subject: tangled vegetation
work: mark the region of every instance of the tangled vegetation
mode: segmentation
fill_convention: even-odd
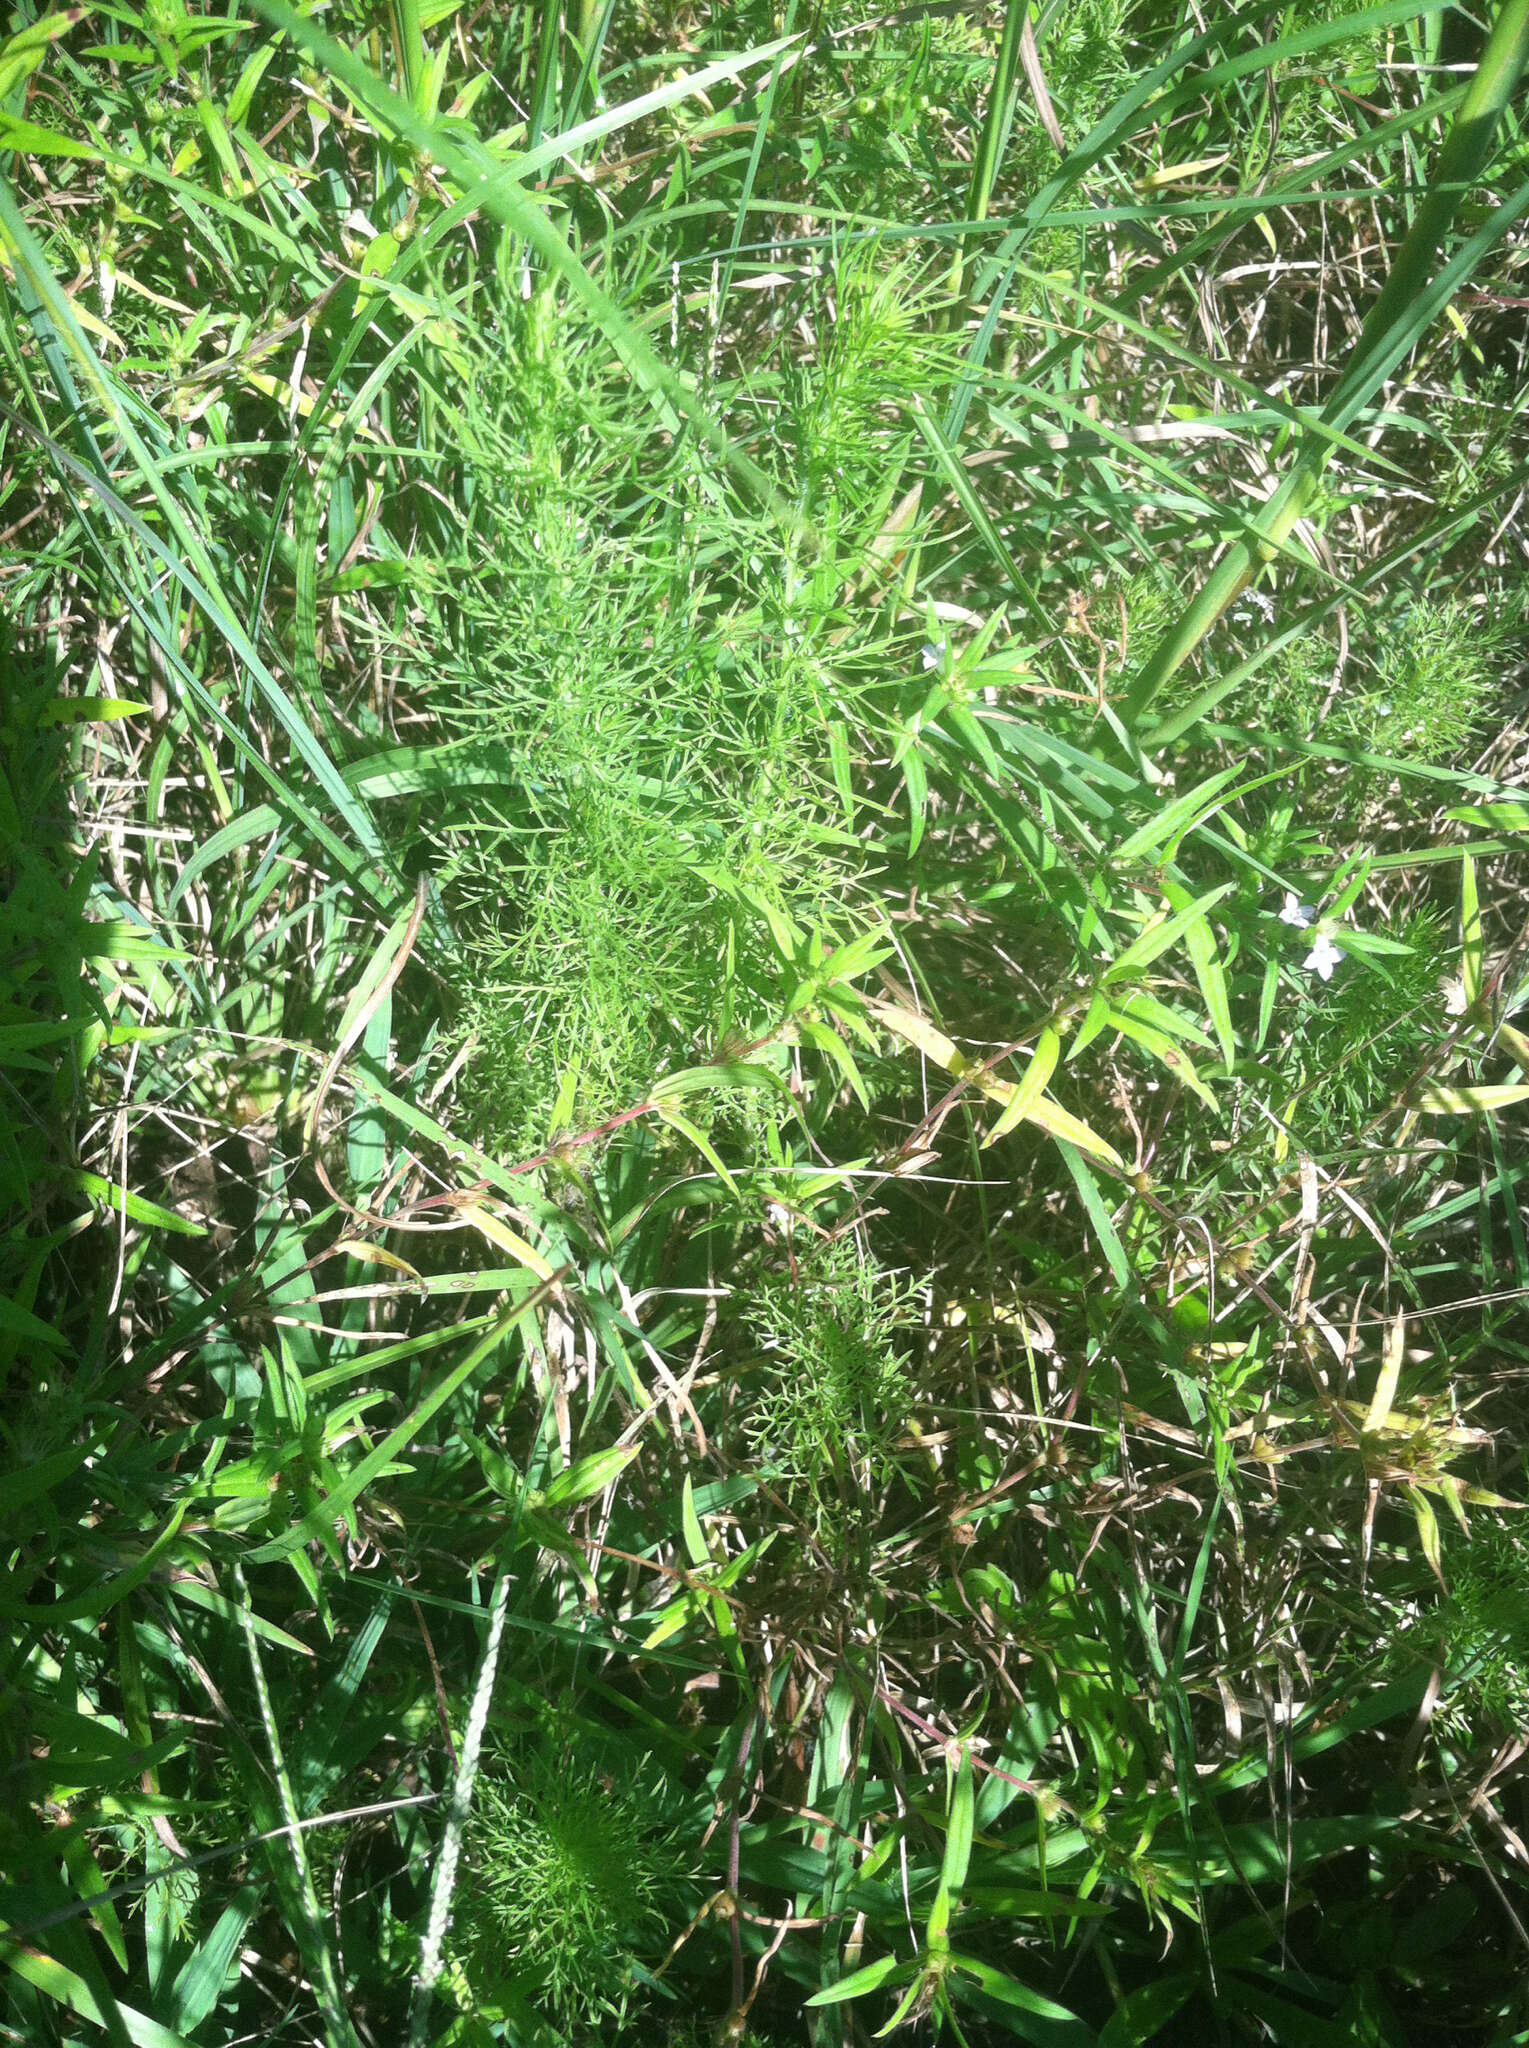
[[[1529,2043],[1529,1555],[1525,1495],[1529,484],[1527,0],[1477,12],[1439,0],[1053,0],[981,6],[335,3],[19,5],[0,47],[0,1514],[0,2032],[16,2043],[344,2048],[1028,2041],[1049,2048]]]

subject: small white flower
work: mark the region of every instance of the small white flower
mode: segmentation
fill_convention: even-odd
[[[791,1219],[790,1212],[779,1202],[769,1202],[766,1208],[767,1218],[771,1225],[778,1229],[789,1227]]]
[[[1286,891],[1284,899],[1284,905],[1279,915],[1281,922],[1298,929],[1306,929],[1312,924],[1316,915],[1315,907],[1301,903],[1293,893]]]
[[[1303,965],[1307,971],[1315,971],[1324,982],[1330,980],[1335,966],[1344,957],[1341,949],[1337,948],[1327,936],[1319,933]]]
[[[921,662],[923,670],[927,672],[939,669],[943,663],[947,643],[943,640],[937,643],[926,643],[921,650]]]

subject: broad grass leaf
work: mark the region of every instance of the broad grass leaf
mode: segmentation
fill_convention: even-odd
[[[196,2048],[186,2036],[112,1997],[104,2005],[82,1976],[56,1960],[29,1948],[8,1947],[0,1958],[12,1972],[76,2015],[112,2032],[124,2032],[134,2048]]]
[[[550,1297],[553,1282],[544,1282],[499,1316],[484,1336],[419,1399],[401,1424],[345,1475],[343,1483],[286,1532],[246,1554],[252,1565],[284,1558],[324,1532],[332,1533],[336,1519],[345,1513],[369,1486],[416,1437],[425,1424],[498,1352],[515,1329]]]
[[[708,1564],[712,1561],[696,1508],[692,1476],[687,1473],[682,1492],[681,1506],[682,1528],[687,1551],[692,1565],[699,1568]]]
[[[1143,2048],[1154,2039],[1199,1987],[1200,1981],[1197,1975],[1178,1973],[1148,1982],[1130,1992],[1098,2033],[1098,2048]]]
[[[48,1494],[79,1468],[91,1451],[88,1443],[80,1443],[50,1454],[25,1468],[12,1467],[0,1472],[0,1516],[11,1517],[42,1496]],[[0,1325],[3,1323],[4,1297],[0,1297]]]
[[[731,1193],[737,1196],[738,1190],[737,1183],[704,1131],[670,1104],[660,1102],[654,1104],[655,1111],[661,1120],[689,1143],[704,1158]],[[815,1036],[812,1042],[819,1042]]]
[[[1236,1048],[1227,983],[1213,931],[1207,918],[1202,915],[1193,918],[1185,930],[1185,944],[1228,1070],[1235,1064]],[[1191,900],[1187,890],[1171,878],[1163,877],[1162,890],[1175,911],[1189,908]]]
[[[868,1114],[870,1109],[870,1094],[844,1039],[828,1025],[812,1017],[803,1015],[795,1019],[795,1027],[803,1043],[814,1047],[828,1058]]]
[[[939,1957],[949,1952],[949,1924],[952,1908],[951,1890],[942,1878],[938,1884],[925,1923],[925,1945],[932,1957]]]
[[[997,1122],[982,1141],[984,1150],[1010,1132],[1029,1113],[1030,1105],[1044,1092],[1057,1065],[1061,1047],[1060,1035],[1049,1023],[1041,1029],[1029,1062]]]
[[[1118,1033],[1140,1045],[1167,1068],[1174,1078],[1187,1087],[1213,1110],[1218,1108],[1216,1098],[1199,1075],[1188,1055],[1164,1033],[1123,1009],[1111,1005],[1108,1022]]]
[[[1471,1115],[1489,1114],[1529,1099],[1529,1083],[1469,1084],[1431,1083],[1422,1084],[1413,1094],[1412,1105],[1423,1112],[1438,1114]]]
[[[69,726],[91,723],[119,721],[131,717],[148,715],[151,707],[141,703],[115,698],[82,697],[56,700],[43,708],[38,718],[38,727]]]
[[[1423,1554],[1446,1596],[1448,1590],[1442,1568],[1442,1548],[1437,1515],[1425,1492],[1415,1485],[1405,1485],[1403,1489],[1412,1507]]]
[[[1215,801],[1241,771],[1240,764],[1213,773],[1194,788],[1169,802],[1152,818],[1112,849],[1112,861],[1121,867],[1167,844],[1171,839],[1188,831],[1204,816],[1209,816],[1216,806]]]
[[[1024,2040],[1038,2044],[1038,2048],[1096,2048],[1096,2034],[1074,2012],[990,1965],[962,1955],[951,1956],[950,1989],[959,1994],[964,1978],[973,1980],[985,1996],[1004,2008],[1014,2031]]]
[[[71,29],[85,10],[72,6],[44,16],[25,25],[0,44],[0,101],[6,100],[43,62],[52,43]]]
[[[226,1985],[239,1978],[238,1953],[248,1927],[260,1908],[265,1892],[264,1885],[247,1884],[241,1887],[179,1971],[171,1988],[169,2004],[173,2027],[194,2034],[217,2004]]]
[[[281,814],[274,806],[263,804],[254,806],[222,827],[191,855],[177,877],[166,904],[166,916],[173,916],[185,894],[207,870],[227,854],[274,833],[282,823]]]
[[[377,1600],[348,1645],[341,1667],[327,1679],[314,1703],[314,1711],[304,1717],[302,1735],[290,1763],[295,1799],[304,1817],[318,1812],[340,1773],[329,1768],[330,1755],[359,1712],[365,1678],[392,1616],[393,1596],[385,1591]]]
[[[1197,919],[1203,919],[1208,911],[1233,891],[1236,884],[1230,881],[1217,886],[1168,916],[1160,912],[1150,919],[1130,946],[1110,964],[1106,971],[1106,981],[1114,981],[1146,966],[1178,942]]]
[[[1003,1919],[1084,1919],[1106,1917],[1115,1910],[1110,1904],[1082,1899],[1066,1893],[1045,1891],[1036,1888],[999,1885],[968,1885],[963,1893],[964,1903],[973,1910],[986,1912]]]
[[[974,1828],[973,1766],[969,1746],[963,1746],[960,1764],[955,1778],[947,1821],[945,1845],[940,1883],[953,1895],[958,1895],[965,1880],[970,1862]]]
[[[41,1344],[55,1350],[67,1348],[68,1340],[56,1328],[4,1294],[0,1294],[0,1331],[25,1339],[32,1344]]]
[[[1077,1187],[1086,1212],[1117,1283],[1124,1289],[1130,1290],[1133,1278],[1129,1262],[1104,1202],[1097,1183],[1079,1149],[1069,1142],[1062,1142],[1060,1150]]]
[[[900,1962],[894,1954],[888,1954],[860,1967],[834,1984],[811,1995],[804,2002],[808,2008],[817,2008],[840,2004],[866,1995],[890,1982],[901,1983],[916,1969],[915,1965]]]
[[[919,749],[918,734],[910,727],[903,729],[893,753],[893,765],[899,769],[907,792],[909,805],[909,858],[916,853],[923,838],[928,797],[928,781]]]
[[[1444,815],[1452,821],[1473,825],[1486,824],[1498,830],[1529,832],[1529,804],[1510,798],[1473,805],[1452,807]]]
[[[542,1504],[548,1508],[566,1508],[574,1506],[602,1491],[615,1481],[639,1453],[640,1444],[614,1447],[587,1455],[551,1481],[542,1495]]]

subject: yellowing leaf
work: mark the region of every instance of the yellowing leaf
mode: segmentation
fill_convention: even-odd
[[[544,1282],[554,1278],[554,1270],[528,1242],[479,1203],[465,1206],[460,1212],[463,1220],[477,1228],[489,1241],[507,1252]]]
[[[1006,1135],[1028,1114],[1031,1105],[1043,1092],[1056,1066],[1060,1051],[1060,1036],[1051,1025],[1045,1025],[1040,1032],[1028,1066],[997,1122],[983,1141],[984,1149]]]
[[[1403,1488],[1412,1505],[1424,1554],[1442,1589],[1447,1592],[1442,1570],[1442,1550],[1436,1514],[1426,1495],[1415,1486],[1409,1484]]]
[[[1414,1107],[1424,1112],[1457,1114],[1488,1113],[1529,1099],[1529,1083],[1475,1084],[1454,1086],[1429,1082],[1420,1087],[1414,1098]]]
[[[1467,1009],[1474,1009],[1481,999],[1483,980],[1484,937],[1474,861],[1469,855],[1463,855],[1461,872],[1462,983]]]
[[[946,1070],[955,1074],[965,1073],[968,1064],[953,1042],[928,1021],[899,1005],[879,1000],[872,1000],[867,1007],[892,1032]]]
[[[411,1281],[423,1287],[424,1283],[418,1270],[400,1256],[384,1247],[363,1239],[343,1239],[336,1245],[335,1250],[344,1252],[362,1264],[374,1266],[401,1273]]]
[[[1405,1338],[1405,1311],[1399,1311],[1387,1331],[1384,1344],[1382,1366],[1363,1427],[1366,1434],[1372,1434],[1384,1425],[1394,1406],[1403,1357]]]
[[[1215,1097],[1200,1077],[1188,1055],[1164,1033],[1134,1017],[1125,1010],[1112,1007],[1109,1014],[1109,1024],[1124,1036],[1140,1044],[1213,1109],[1219,1108]]]
[[[1112,1146],[1089,1127],[1046,1096],[1041,1096],[1030,1107],[1027,1117],[1054,1138],[1066,1140],[1078,1148],[1123,1173],[1125,1169],[1124,1162]]]
[[[967,1058],[946,1035],[925,1019],[893,1003],[874,1000],[867,1003],[868,1011],[886,1027],[958,1079],[970,1078],[972,1086],[992,1100],[1007,1106],[1023,1083],[1003,1081]],[[1028,1105],[1024,1116],[1054,1137],[1064,1139],[1102,1161],[1124,1172],[1124,1163],[1109,1143],[1047,1096],[1040,1094]]]
[[[1190,160],[1161,167],[1138,181],[1138,189],[1146,193],[1157,191],[1171,184],[1186,182],[1205,173],[1219,168],[1227,162],[1225,153],[1217,156]]]

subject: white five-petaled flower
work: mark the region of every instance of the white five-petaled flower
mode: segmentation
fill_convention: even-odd
[[[1284,905],[1279,915],[1280,921],[1298,929],[1307,929],[1315,919],[1316,911],[1314,906],[1303,904],[1292,892],[1286,891],[1284,899]]]
[[[921,650],[921,667],[927,672],[940,668],[943,662],[946,646],[943,640],[937,643],[926,643]]]
[[[1337,948],[1326,934],[1319,933],[1303,965],[1307,971],[1315,971],[1324,982],[1330,980],[1335,966],[1344,957],[1341,949]]]

